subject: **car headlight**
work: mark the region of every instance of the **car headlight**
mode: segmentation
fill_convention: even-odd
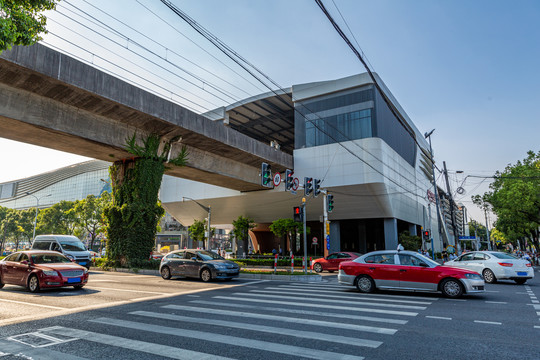
[[[43,274],[49,276],[58,276],[58,272],[53,270],[43,270]]]
[[[477,274],[476,274],[469,273],[465,274],[466,278],[473,280],[483,280],[483,277],[481,275]]]
[[[221,264],[213,264],[214,267],[219,270],[223,270],[226,269],[226,266],[225,266]]]
[[[70,254],[66,254],[64,255],[72,261],[75,259],[74,256],[73,256]]]
[[[84,268],[83,273],[86,274],[89,272],[87,268]]]

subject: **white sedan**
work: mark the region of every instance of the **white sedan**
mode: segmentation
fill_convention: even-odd
[[[483,275],[484,279],[486,283],[494,283],[498,280],[512,280],[519,284],[523,284],[529,279],[534,278],[534,270],[530,262],[526,260],[518,258],[508,253],[491,251],[475,251],[464,254],[453,260],[447,262],[443,265],[471,270]]]

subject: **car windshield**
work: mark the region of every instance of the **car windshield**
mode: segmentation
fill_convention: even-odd
[[[45,264],[64,263],[71,263],[71,260],[59,254],[50,254],[46,253],[48,254],[35,254],[31,255],[32,260],[34,264]]]
[[[61,244],[62,248],[66,251],[85,251],[86,249],[82,243],[80,242],[70,242],[65,241],[61,242]]]
[[[420,257],[421,259],[430,265],[430,267],[439,266],[440,264],[436,262],[424,255],[420,254],[416,254],[416,256]]]
[[[492,252],[494,253],[489,253],[492,255],[500,259],[518,259],[518,258],[510,254],[506,253],[496,252]]]
[[[198,255],[205,261],[210,260],[223,260],[224,258],[217,254],[213,252],[207,251],[197,251]]]

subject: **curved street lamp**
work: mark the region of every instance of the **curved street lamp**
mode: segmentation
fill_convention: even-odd
[[[39,204],[39,200],[45,197],[47,197],[51,196],[51,194],[45,195],[39,198],[36,196],[28,192],[27,192],[24,194],[35,197],[37,202],[34,221],[33,232],[33,236],[32,240],[36,239],[35,238],[35,234],[36,230],[37,219]]]

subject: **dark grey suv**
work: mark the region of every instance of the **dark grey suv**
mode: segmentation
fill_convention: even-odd
[[[231,279],[239,276],[239,266],[234,262],[227,260],[215,253],[210,251],[194,249],[187,249],[185,250],[179,250],[171,252],[162,258],[160,266],[160,273],[163,279],[169,279],[175,276],[198,278],[205,282],[215,279]]]

